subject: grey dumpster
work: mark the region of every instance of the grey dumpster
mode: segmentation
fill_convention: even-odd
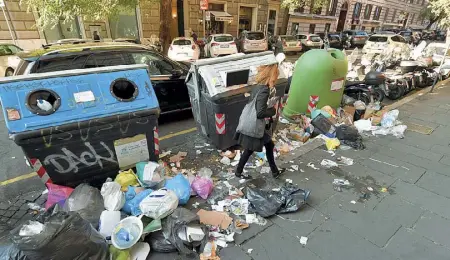
[[[197,127],[201,134],[207,138],[219,149],[224,150],[237,144],[233,138],[242,110],[250,98],[246,93],[250,93],[256,85],[255,80],[256,70],[258,66],[277,63],[273,52],[263,52],[245,55],[239,54],[216,58],[195,61],[191,66],[187,80],[187,84],[193,112]],[[281,78],[277,80],[276,89],[276,94],[280,99],[279,104],[280,104],[287,85],[287,78]],[[278,115],[275,120],[275,126],[278,120]]]

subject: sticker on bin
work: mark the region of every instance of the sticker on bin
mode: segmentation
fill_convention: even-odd
[[[339,79],[332,81],[331,87],[331,91],[337,91],[341,89],[342,89],[342,88],[344,84],[344,78],[340,78],[342,79]]]
[[[91,91],[82,91],[84,92],[80,92],[74,93],[74,96],[76,103],[81,103],[95,101],[95,97],[93,92]]]
[[[114,145],[117,158],[119,164],[119,168],[123,169],[126,168],[133,167],[136,163],[144,161],[149,161],[149,154],[147,141],[146,136],[147,135],[141,134],[133,137],[120,139],[114,141]]]

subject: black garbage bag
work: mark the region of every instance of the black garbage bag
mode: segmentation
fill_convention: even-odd
[[[204,238],[200,241],[188,242],[184,241],[180,238],[179,234],[185,232],[187,226],[191,224],[194,225],[200,225],[199,217],[192,212],[184,208],[177,208],[174,212],[165,219],[162,223],[164,237],[168,238],[171,244],[174,245],[179,252],[180,253],[188,257],[195,257],[199,254],[195,252],[202,252],[205,246],[208,241],[209,235],[208,229],[202,224],[202,230],[205,234]]]
[[[79,184],[74,190],[71,194],[66,201],[64,205],[63,210],[69,212],[74,211],[79,213],[81,217],[90,222],[95,229],[98,229],[99,221],[101,213],[104,209],[104,205],[103,198],[99,190],[87,184]]]
[[[148,235],[145,239],[144,241],[150,244],[151,250],[156,252],[163,253],[167,253],[176,252],[177,248],[173,245],[171,244],[169,240],[165,238],[163,232],[161,231],[156,231],[158,232],[153,232]]]
[[[0,259],[33,260],[49,259],[53,260],[80,259],[110,260],[108,245],[104,238],[93,228],[89,222],[84,219],[76,212],[61,212],[53,212],[42,217],[46,221],[43,222],[44,228],[41,233],[35,235],[25,236],[20,236],[20,231],[24,225],[30,224],[28,222],[13,229],[10,233],[10,238],[12,242],[6,251],[0,252]]]
[[[345,125],[341,125],[337,127],[336,132],[336,136],[341,142],[341,143],[351,147],[357,150],[361,150],[365,149],[365,145],[364,145],[362,137],[359,133],[357,129],[353,127]]]
[[[276,214],[294,212],[300,209],[305,204],[310,192],[299,188],[293,184],[286,183],[282,186],[267,186],[264,188],[246,186],[243,193],[245,194],[250,203],[249,210],[263,217],[269,217]]]

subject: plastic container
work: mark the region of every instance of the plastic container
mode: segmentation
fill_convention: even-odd
[[[316,108],[321,108],[328,105],[336,109],[340,104],[342,99],[348,66],[347,58],[342,51],[334,49],[323,50],[318,48],[317,50],[311,50],[302,55],[297,62],[293,75],[286,106],[284,107],[283,112],[284,117],[288,118],[292,118],[292,116],[304,113],[308,114]]]
[[[115,226],[111,237],[111,241],[114,246],[118,249],[122,250],[130,248],[138,242],[142,235],[143,231],[143,224],[141,220],[142,214],[140,217],[136,217],[132,216],[126,218],[122,220]]]
[[[108,239],[112,234],[116,225],[120,222],[121,216],[121,212],[119,211],[110,211],[106,210],[101,213],[99,223],[99,232],[104,238],[108,240]]]

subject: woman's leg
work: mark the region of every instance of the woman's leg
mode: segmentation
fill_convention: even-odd
[[[245,165],[248,161],[250,157],[253,153],[253,151],[246,149],[245,149],[243,153],[242,152],[241,157],[237,166],[236,172],[236,176],[241,176]]]
[[[274,148],[275,146],[272,140],[270,140],[270,141],[264,144],[266,151],[266,156],[270,167],[273,174],[278,174],[279,172],[278,168],[276,165],[274,155]]]

